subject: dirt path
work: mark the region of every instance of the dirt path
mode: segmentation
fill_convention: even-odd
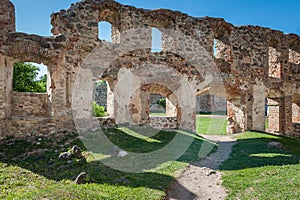
[[[206,200],[225,199],[227,195],[226,190],[222,186],[221,173],[218,171],[216,171],[222,162],[229,158],[231,151],[232,147],[236,144],[235,140],[228,136],[219,136],[201,135],[206,139],[214,141],[219,145],[217,152],[210,155],[199,161],[192,163],[182,172],[180,174],[176,181],[171,186],[167,193],[167,199],[174,200]]]

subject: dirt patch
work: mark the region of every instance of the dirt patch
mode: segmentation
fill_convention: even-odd
[[[226,189],[222,187],[221,172],[217,171],[218,168],[222,162],[229,158],[231,151],[232,147],[237,143],[232,137],[228,136],[201,135],[206,139],[214,141],[218,144],[218,150],[214,153],[198,161],[191,163],[184,171],[180,172],[180,174],[174,183],[172,184],[167,193],[167,199],[174,200],[172,199],[185,200],[206,200],[225,199],[227,195]]]

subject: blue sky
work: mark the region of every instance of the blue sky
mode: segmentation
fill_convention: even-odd
[[[285,33],[295,33],[300,35],[300,18],[299,16],[300,0],[184,0],[118,0],[119,3],[125,4],[148,9],[166,8],[183,12],[196,17],[202,17],[207,16],[224,18],[227,21],[237,26],[242,25],[257,25],[283,31]],[[80,0],[11,0],[14,4],[16,9],[17,31],[22,32],[36,34],[46,36],[51,36],[51,31],[50,16],[52,12],[57,12],[62,9],[66,9],[70,7],[71,4]]]
[[[119,0],[118,2],[139,7],[151,9],[162,8],[166,8],[181,11],[190,15],[198,17],[205,16],[220,17],[235,25],[244,25],[248,24],[253,25],[258,25],[284,31],[286,33],[295,33],[300,35],[300,18],[299,16],[300,0],[185,0],[187,1],[179,0]],[[17,19],[17,31],[37,34],[46,36],[51,35],[50,31],[51,27],[50,22],[50,13],[59,11],[61,9],[66,9],[70,7],[70,4],[80,0],[10,0],[15,4]]]

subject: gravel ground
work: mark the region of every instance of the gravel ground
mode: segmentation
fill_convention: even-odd
[[[214,153],[198,161],[191,163],[185,170],[180,172],[178,177],[168,190],[166,199],[175,200],[175,199],[180,200],[218,200],[225,199],[227,195],[226,189],[222,187],[221,172],[217,170],[220,165],[224,161],[229,158],[232,148],[237,142],[229,136],[202,135],[202,137],[215,142],[218,144],[218,150]]]

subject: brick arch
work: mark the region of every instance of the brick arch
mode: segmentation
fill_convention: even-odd
[[[111,25],[119,30],[120,30],[120,20],[121,16],[119,11],[113,8],[107,8],[103,7],[99,12],[99,16],[97,20],[97,22],[100,22],[105,21],[111,24]]]
[[[176,16],[173,11],[163,9],[160,9],[156,10],[150,11],[147,20],[148,18],[148,23],[150,27],[158,28],[159,30],[160,28],[171,29],[169,28],[175,29],[176,21]]]
[[[54,35],[64,34],[68,39],[72,38],[72,42],[77,41],[81,39],[86,40],[86,37],[91,38],[87,36],[95,35],[95,41],[96,39],[98,22],[105,21],[110,23],[114,27],[119,30],[121,29],[120,25],[121,21],[121,13],[122,7],[120,3],[110,1],[98,2],[90,2],[82,1],[71,5],[71,7],[67,10],[62,10],[59,12],[51,15],[51,23],[53,27],[51,31]],[[70,33],[69,29],[74,29]],[[92,13],[87,16],[86,13]],[[84,29],[85,33],[81,34]],[[82,37],[78,37],[80,33]]]
[[[7,47],[6,51],[3,53],[17,61],[26,62],[30,62],[43,63],[47,65],[51,65],[55,63],[56,63],[59,58],[59,54],[54,52],[53,41],[54,43],[55,39],[50,37],[48,38],[43,37],[35,35],[31,35],[23,33],[10,33],[8,39],[4,43]]]
[[[145,85],[141,86],[141,90],[148,91],[150,93],[154,93],[159,94],[164,96],[168,96],[172,94],[173,92],[166,86],[158,84],[143,84]]]
[[[182,123],[181,118],[182,120],[182,106],[179,99],[174,92],[167,84],[161,83],[160,84],[154,83],[147,83],[142,85],[139,89],[135,91],[131,97],[131,101],[128,107],[130,115],[132,116],[132,121],[137,124],[150,124],[156,128],[179,128]],[[149,100],[150,98],[150,94],[159,94],[166,97],[166,115],[167,117],[162,120],[162,117],[154,117],[150,117],[150,104]],[[157,127],[157,120],[166,121],[162,123],[159,122]],[[142,105],[136,104],[140,101],[144,102]]]
[[[145,63],[158,64],[162,64],[169,67],[174,69],[180,73],[181,75],[185,76],[190,80],[195,79],[200,82],[202,82],[205,80],[195,67],[188,61],[184,58],[179,55],[169,52],[152,53],[148,50],[136,50],[122,56],[114,61],[110,66],[110,67],[105,70],[101,78],[115,79],[120,69],[124,67],[129,69],[136,68]]]
[[[229,40],[231,33],[233,29],[233,25],[229,23],[222,19],[218,19],[210,18],[210,23],[213,28],[213,30],[214,38],[215,38],[222,41],[223,42],[228,45],[230,45],[230,41]]]

